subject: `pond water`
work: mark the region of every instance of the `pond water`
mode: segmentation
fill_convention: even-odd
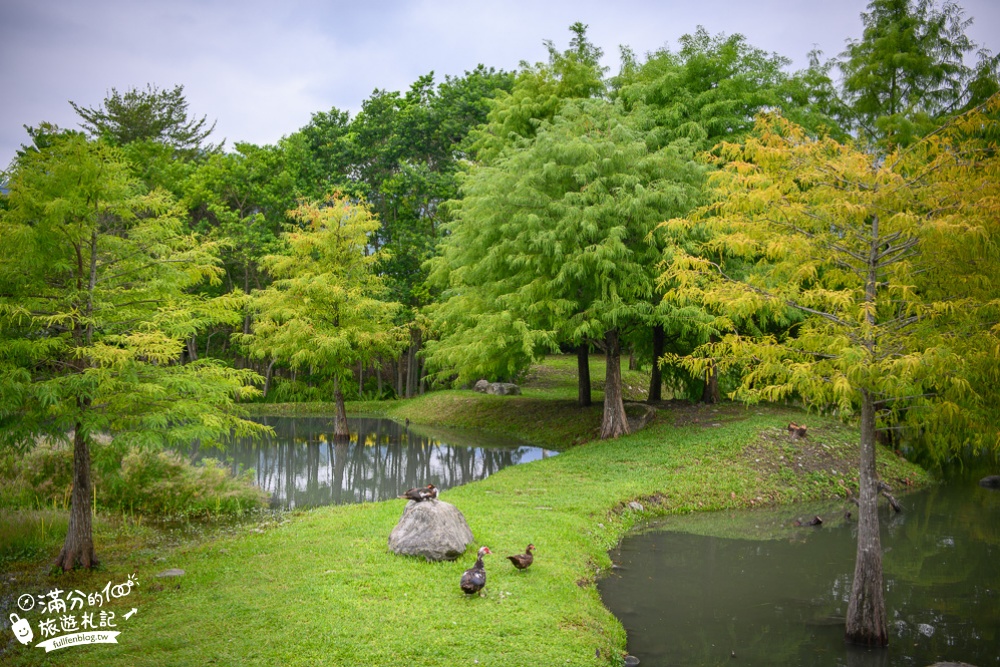
[[[505,467],[551,456],[556,452],[528,445],[515,439],[468,431],[407,427],[391,420],[375,418],[348,418],[351,441],[335,442],[333,418],[314,417],[306,418],[267,417],[257,420],[272,426],[276,436],[258,441],[237,440],[222,450],[210,449],[192,451],[192,461],[211,456],[226,461],[234,473],[253,468],[256,484],[270,494],[272,507],[295,508],[377,501],[396,497],[408,489],[432,483],[442,490],[484,478]]]
[[[890,643],[887,649],[871,650],[847,645],[842,638],[856,552],[856,523],[844,517],[846,504],[751,512],[718,513],[668,519],[641,534],[629,536],[611,556],[618,569],[598,584],[604,601],[627,629],[629,651],[644,665],[788,665],[868,667],[925,666],[940,661],[964,662],[981,667],[1000,664],[1000,491],[983,489],[967,478],[900,498],[904,511],[897,515],[880,504],[884,571]],[[794,527],[794,521],[810,519],[817,514],[825,520],[820,527]]]

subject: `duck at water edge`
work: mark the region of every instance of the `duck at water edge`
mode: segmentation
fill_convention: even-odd
[[[463,573],[460,580],[460,586],[463,592],[468,595],[472,595],[479,592],[485,587],[486,581],[486,575],[483,560],[483,556],[492,553],[487,546],[483,546],[478,551],[478,556],[474,566]]]

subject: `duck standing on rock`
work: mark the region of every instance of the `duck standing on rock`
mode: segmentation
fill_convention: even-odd
[[[518,570],[526,570],[533,562],[533,552],[536,547],[532,544],[528,544],[525,554],[506,556]]]
[[[483,556],[492,553],[487,546],[483,546],[478,551],[478,556],[474,566],[463,573],[460,580],[460,587],[465,594],[470,595],[480,592],[484,587],[486,583],[486,575],[483,560]]]
[[[429,484],[425,487],[418,487],[409,489],[403,494],[397,497],[419,502],[431,499],[436,499],[438,495],[438,489],[433,484]]]

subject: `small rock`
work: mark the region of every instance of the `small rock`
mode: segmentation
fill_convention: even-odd
[[[983,478],[979,481],[979,485],[985,488],[1000,489],[1000,475],[991,475]]]
[[[487,390],[490,384],[486,379],[481,379],[475,383],[474,387],[474,391],[481,393],[487,393]]]
[[[185,571],[181,569],[173,568],[159,573],[154,576],[159,577],[177,577],[185,575]]]
[[[640,662],[638,658],[634,656],[630,655],[626,655],[624,659],[624,665],[627,667],[634,667],[640,664]]]
[[[643,505],[635,501],[631,501],[628,505],[630,508],[636,511],[643,511],[644,509]]]
[[[490,383],[487,388],[485,393],[496,395],[520,395],[521,393],[519,386],[512,383],[502,383],[497,382],[493,383]]]

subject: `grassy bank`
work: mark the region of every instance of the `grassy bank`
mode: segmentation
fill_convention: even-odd
[[[459,575],[475,560],[473,547],[457,562],[432,564],[387,553],[386,539],[403,509],[403,500],[316,509],[282,524],[171,549],[162,561],[140,552],[106,560],[103,572],[73,572],[47,581],[47,585],[92,592],[135,572],[141,586],[107,608],[122,613],[135,606],[139,611],[128,621],[119,621],[120,644],[68,648],[51,654],[13,644],[2,658],[14,664],[135,665],[438,665],[619,664],[626,640],[621,626],[602,605],[593,582],[609,564],[607,552],[633,524],[651,515],[767,505],[838,496],[857,486],[851,471],[857,455],[856,432],[836,423],[782,410],[677,405],[666,409],[648,429],[612,442],[588,442],[554,457],[502,470],[486,480],[450,490],[441,497],[463,511],[479,545],[486,544],[497,554],[487,559],[489,597],[466,599],[458,589]],[[535,394],[529,386],[523,397],[503,399],[464,392],[433,393],[392,407],[394,417],[435,417],[437,423],[466,426],[482,418],[499,430],[507,423],[513,431],[587,436],[590,411],[576,408],[553,387],[549,397]],[[920,471],[887,452],[879,452],[880,474],[894,486],[925,481]],[[522,552],[529,540],[537,546],[535,566],[517,573],[502,556]],[[793,441],[782,428],[791,420],[810,423],[810,436]],[[168,567],[186,570],[184,577],[168,579],[154,576]],[[526,406],[550,400],[542,413],[531,413]],[[627,507],[635,499],[644,505],[640,512]]]
[[[414,423],[429,426],[444,426],[475,429],[508,435],[542,446],[561,450],[598,438],[601,421],[605,364],[603,356],[595,355],[590,362],[593,385],[593,404],[585,408],[577,407],[577,362],[575,356],[552,356],[530,370],[522,385],[523,395],[516,397],[486,395],[464,390],[433,391],[414,399],[395,401],[347,402],[349,414],[383,416],[402,421],[408,419]],[[255,404],[250,407],[252,414],[287,416],[332,415],[336,407],[331,403]],[[624,397],[630,401],[645,401],[649,378],[648,372],[622,370]]]

